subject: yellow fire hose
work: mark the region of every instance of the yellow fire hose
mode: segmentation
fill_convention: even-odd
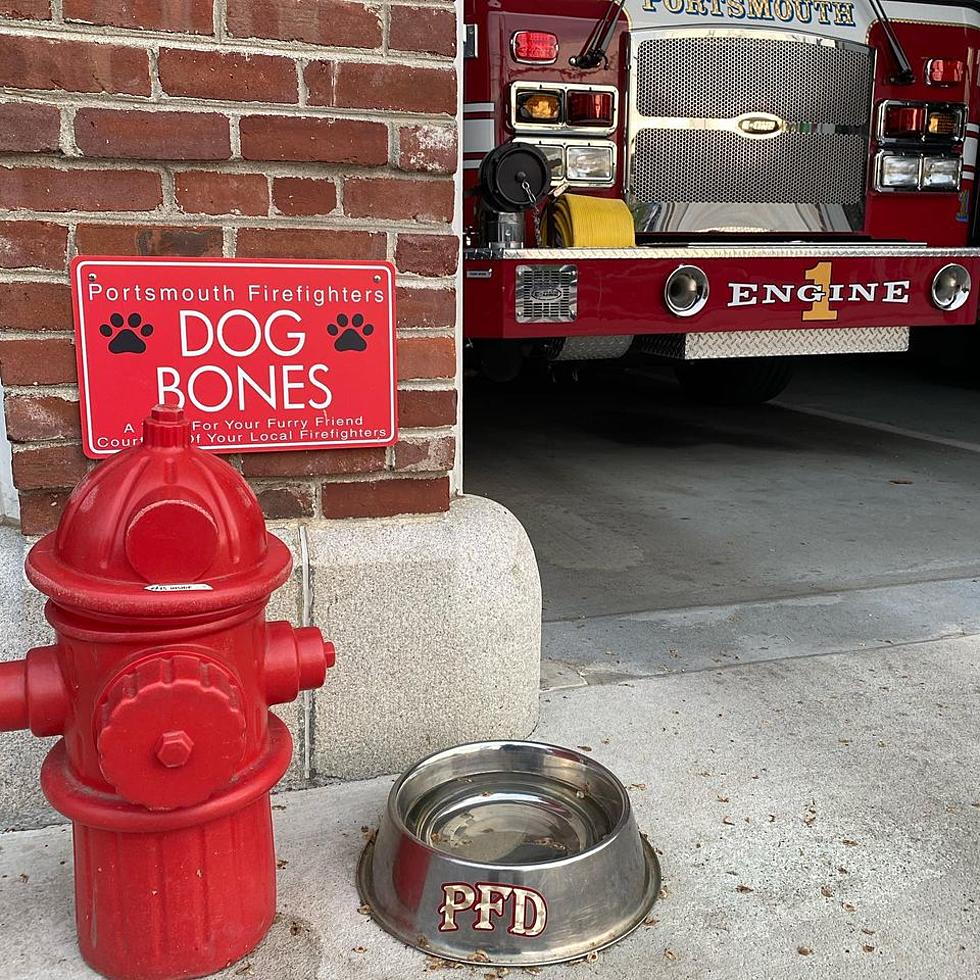
[[[545,240],[551,247],[604,248],[630,248],[635,246],[634,222],[627,205],[622,200],[565,193],[560,197],[549,210],[545,225]]]

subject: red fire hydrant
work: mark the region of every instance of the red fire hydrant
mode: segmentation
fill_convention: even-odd
[[[286,771],[293,749],[289,731],[268,706],[295,700],[299,691],[321,686],[335,655],[318,630],[264,621],[268,597],[291,573],[291,556],[283,543],[268,533],[255,495],[233,467],[190,445],[190,427],[179,410],[160,407],[144,422],[143,444],[101,465],[77,486],[57,529],[33,547],[25,564],[29,581],[49,597],[45,615],[57,634],[56,644],[31,650],[25,660],[0,665],[0,730],[30,729],[39,736],[63,735],[42,765],[41,786],[52,805],[73,821],[76,913],[80,950],[91,967],[111,978],[149,980],[204,976],[249,953],[265,934],[275,914],[275,860],[269,791]]]

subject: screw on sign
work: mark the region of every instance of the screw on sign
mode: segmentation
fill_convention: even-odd
[[[163,404],[184,409],[193,444],[216,453],[390,445],[397,439],[395,346],[394,269],[389,263],[77,257],[71,267],[84,453],[93,459],[104,458],[138,443],[141,419],[152,405]]]
[[[94,969],[115,980],[165,980],[209,974],[241,958],[264,937],[276,911],[275,861],[269,792],[289,765],[292,747],[289,731],[267,708],[322,685],[335,653],[317,629],[264,621],[268,597],[289,576],[292,562],[287,546],[267,532],[259,504],[243,479],[230,465],[191,446],[192,426],[179,409],[160,406],[144,421],[142,444],[90,472],[72,494],[57,531],[39,540],[25,562],[29,580],[50,598],[45,612],[57,635],[54,645],[30,650],[25,660],[0,664],[0,731],[28,728],[38,736],[63,735],[42,765],[41,785],[51,804],[73,821],[78,939],[83,957]]]

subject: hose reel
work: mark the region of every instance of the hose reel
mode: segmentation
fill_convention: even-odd
[[[631,248],[635,246],[635,234],[633,217],[625,202],[617,198],[603,198],[569,193],[559,197],[549,211],[546,222],[546,242],[553,247],[580,248]]]

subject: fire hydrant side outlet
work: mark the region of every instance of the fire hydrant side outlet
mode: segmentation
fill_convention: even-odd
[[[28,727],[38,735],[63,734],[42,767],[42,788],[52,804],[74,822],[77,934],[82,955],[94,969],[115,980],[170,980],[213,973],[249,952],[263,937],[275,915],[275,859],[269,792],[289,766],[292,737],[268,708],[322,684],[334,654],[317,629],[264,622],[267,599],[290,575],[289,549],[267,531],[259,503],[241,475],[222,460],[190,445],[190,427],[178,409],[159,407],[144,423],[144,443],[97,466],[75,489],[56,531],[41,539],[29,553],[25,569],[31,582],[49,597],[46,614],[58,637],[54,645],[31,651],[26,660],[0,664],[0,731]]]

